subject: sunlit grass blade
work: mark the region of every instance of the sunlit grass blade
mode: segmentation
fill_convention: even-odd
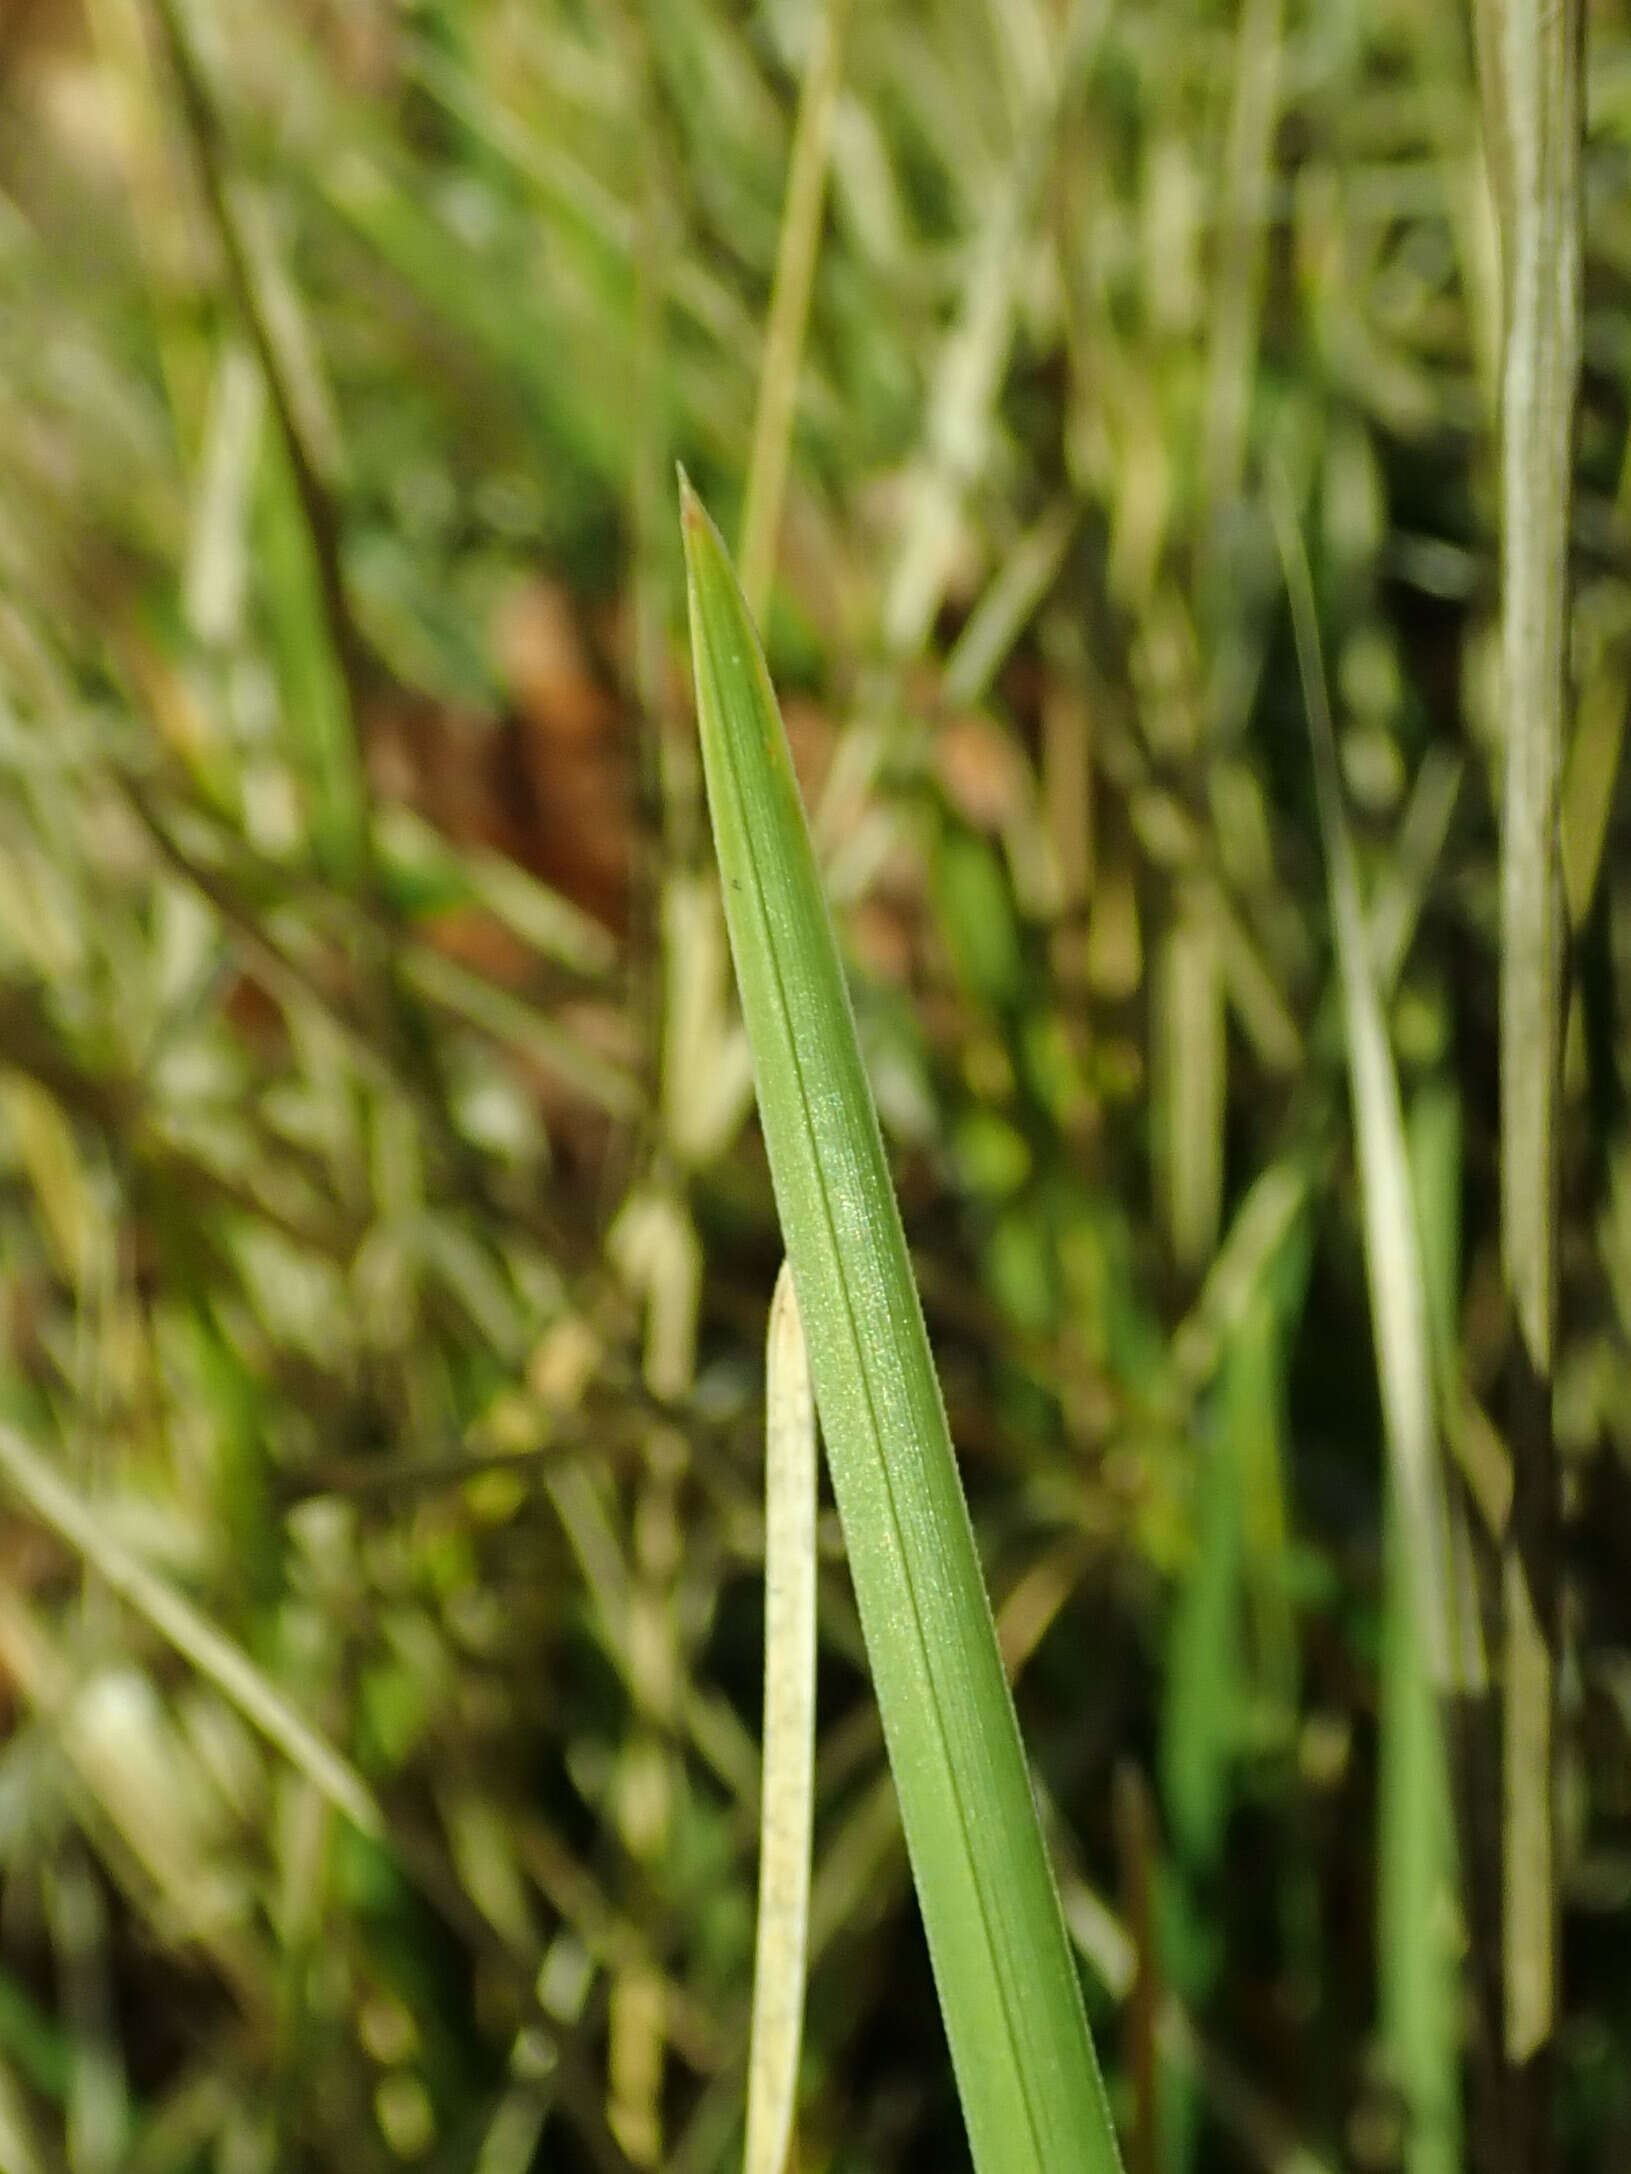
[[[744,2174],[783,2174],[793,2133],[806,1964],[814,1771],[816,1576],[816,1453],[814,1409],[793,1281],[784,1261],[773,1295],[767,1352],[766,1423],[765,1662],[761,1834],[755,1974],[750,2041]]]
[[[697,704],[708,796],[766,1143],[867,1648],[973,2155],[980,2169],[1115,2170],[1119,2162],[1051,1872],[1048,1865],[835,940],[768,673],[721,540],[687,485],[683,512]]]

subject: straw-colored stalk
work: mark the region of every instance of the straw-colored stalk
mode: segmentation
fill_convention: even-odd
[[[1505,1271],[1516,1331],[1509,1424],[1517,1484],[1501,1568],[1504,1629],[1503,1947],[1506,2156],[1514,2170],[1549,2163],[1549,2057],[1556,2017],[1558,1859],[1554,1815],[1558,1608],[1557,1477],[1551,1413],[1558,1307],[1558,1140],[1566,928],[1560,848],[1559,802],[1569,693],[1570,539],[1575,418],[1582,344],[1583,0],[1478,0],[1477,27],[1486,134],[1501,233],[1504,317],[1500,421],[1500,527],[1503,742],[1501,854],[1501,1222]]]

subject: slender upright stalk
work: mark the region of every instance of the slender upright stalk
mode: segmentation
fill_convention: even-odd
[[[1575,415],[1581,355],[1583,0],[1479,0],[1476,19],[1487,137],[1501,228],[1504,318],[1500,425],[1501,631],[1504,719],[1501,856],[1501,1223],[1506,1278],[1516,1330],[1508,1414],[1516,1483],[1500,1578],[1504,1621],[1503,1954],[1504,2152],[1514,2174],[1550,2164],[1550,2059],[1557,2018],[1557,1850],[1554,1818],[1558,1593],[1558,1491],[1552,1412],[1558,1297],[1558,1139],[1566,925],[1561,874],[1559,796],[1569,684],[1569,548]]]
[[[766,1366],[765,1595],[765,1670],[758,1903],[743,2174],[784,2174],[794,2145],[808,1937],[815,1751],[817,1453],[813,1396],[791,1272],[784,1260],[772,1299]]]
[[[832,127],[841,83],[844,36],[851,0],[825,0],[817,12],[795,126],[770,310],[766,328],[743,518],[740,559],[743,593],[756,620],[763,622],[772,583],[804,339],[821,231]]]

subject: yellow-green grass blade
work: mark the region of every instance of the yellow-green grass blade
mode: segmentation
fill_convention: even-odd
[[[721,540],[693,493],[682,483],[692,647],[706,785],[766,1144],[862,1624],[973,2157],[982,2174],[1035,2169],[1111,2174],[1120,2164],[1050,1867],[1045,1852],[834,935],[767,670]]]

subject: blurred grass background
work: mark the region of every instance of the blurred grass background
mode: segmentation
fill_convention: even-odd
[[[778,522],[759,540],[766,634],[851,967],[863,1032],[1010,1667],[1132,2169],[1452,2170],[1480,2144],[1473,1993],[1487,1957],[1461,1898],[1428,1666],[1385,1480],[1365,1184],[1314,754],[1271,504],[1289,510],[1306,551],[1350,850],[1404,1116],[1453,1518],[1489,1595],[1511,1488],[1499,1390],[1514,1336],[1501,1287],[1497,1186],[1496,476],[1499,257],[1468,27],[1453,5],[889,0],[16,0],[0,15],[0,2167],[10,2173],[663,2167],[706,2174],[739,2151],[753,1942],[763,1551],[762,1333],[779,1247],[699,805],[673,463],[682,456],[729,534],[742,518],[800,85],[824,33],[836,55],[823,207]],[[1619,0],[1590,12],[1584,382],[1574,511],[1574,718],[1562,791],[1570,927],[1555,1396],[1565,1518],[1558,2165],[1608,2174],[1631,2156],[1631,919],[1620,747],[1631,694],[1631,29]],[[824,1511],[811,1974],[798,2165],[856,2172],[967,2163],[831,1510]]]

